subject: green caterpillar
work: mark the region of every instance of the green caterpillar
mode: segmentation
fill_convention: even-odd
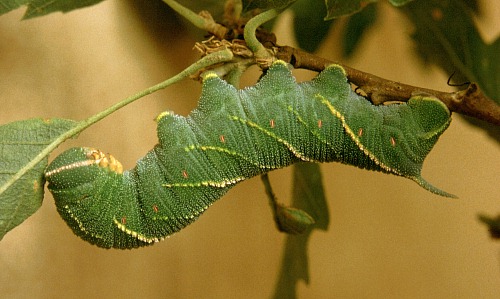
[[[343,68],[337,65],[329,66],[312,81],[297,84],[285,62],[277,61],[254,87],[238,90],[211,73],[205,76],[199,106],[186,118],[167,111],[157,117],[159,143],[138,162],[134,169],[123,172],[120,163],[112,156],[90,148],[72,148],[58,156],[48,167],[45,174],[60,214],[77,235],[95,245],[107,248],[134,248],[152,244],[180,230],[195,220],[212,204],[237,183],[251,177],[301,161],[318,162],[340,162],[371,170],[381,171],[409,178],[431,192],[444,196],[453,196],[432,186],[421,177],[421,170],[424,159],[450,122],[450,113],[446,106],[437,99],[420,96],[412,97],[407,103],[384,106],[375,106],[352,90]]]

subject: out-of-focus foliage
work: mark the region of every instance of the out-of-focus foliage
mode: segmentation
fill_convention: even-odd
[[[495,101],[500,105],[500,38],[496,38],[492,43],[488,44],[482,38],[474,22],[474,17],[479,11],[476,1],[468,0],[419,0],[404,7],[402,11],[408,16],[415,28],[412,38],[414,39],[417,52],[424,62],[435,64],[448,74],[453,75],[453,83],[477,82],[485,94]],[[480,127],[488,132],[490,136],[500,142],[500,127],[492,125],[467,117],[469,122]]]
[[[301,163],[293,166],[293,191],[292,206],[308,213],[316,222],[305,233],[298,235],[288,235],[285,242],[280,273],[275,289],[274,298],[296,298],[296,286],[300,279],[307,283],[309,282],[309,271],[308,262],[307,245],[311,235],[314,230],[327,230],[329,222],[329,216],[327,204],[322,183],[322,179],[319,165],[312,163]]]
[[[317,0],[310,1],[297,1],[291,8],[294,14],[294,31],[297,42],[300,48],[310,52],[314,52],[327,35],[332,24],[333,24],[333,20],[329,21],[325,21],[323,17],[323,13],[326,7],[323,1]]]
[[[480,215],[479,218],[480,221],[487,225],[491,236],[494,239],[500,239],[500,215],[499,215],[495,218],[483,215]]]
[[[370,3],[377,2],[377,0],[325,0],[326,5],[327,9],[327,14],[325,18],[327,20],[356,13],[362,10],[370,4]],[[394,6],[401,6],[403,5],[414,0],[388,0]]]
[[[363,37],[375,22],[377,17],[377,5],[374,4],[366,6],[363,10],[358,13],[351,16],[348,20],[345,28],[343,34],[343,42],[342,46],[343,50],[342,52],[343,56],[347,58],[351,57],[354,53],[359,44]]]
[[[26,5],[27,9],[22,19],[28,19],[45,15],[55,12],[68,12],[77,9],[93,5],[103,1],[104,0],[2,0],[0,3],[0,15],[9,12],[22,6]]]
[[[244,10],[249,10],[258,8],[261,9],[282,8],[298,0],[243,0],[243,6]]]

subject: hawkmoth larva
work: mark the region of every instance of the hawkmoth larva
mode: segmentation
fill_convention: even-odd
[[[240,181],[299,161],[322,162],[335,161],[406,177],[416,182],[425,189],[443,196],[453,196],[432,186],[421,177],[421,170],[424,159],[451,121],[450,112],[444,104],[432,97],[416,96],[401,105],[375,106],[352,90],[343,69],[337,65],[329,66],[312,81],[297,84],[286,63],[279,61],[273,64],[266,75],[254,86],[239,91],[212,73],[204,77],[202,94],[197,108],[186,118],[166,111],[157,117],[159,143],[138,162],[135,168],[122,172],[121,164],[112,157],[90,148],[72,148],[59,156],[47,167],[46,176],[59,212],[76,234],[88,241],[101,247],[132,248],[148,245],[160,240],[190,224],[214,202]]]

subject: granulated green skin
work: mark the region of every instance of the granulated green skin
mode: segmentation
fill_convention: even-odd
[[[411,98],[407,103],[384,106],[374,106],[369,101],[353,92],[342,68],[336,64],[327,68],[311,81],[297,84],[286,64],[278,60],[254,87],[238,90],[212,74],[205,77],[198,107],[186,118],[166,111],[157,118],[159,144],[139,160],[135,168],[120,174],[93,161],[88,148],[73,148],[58,156],[48,167],[46,175],[59,212],[76,234],[91,243],[106,248],[134,248],[151,244],[162,239],[187,226],[239,181],[300,161],[323,162],[339,162],[407,177],[431,192],[444,196],[453,196],[432,186],[421,177],[421,170],[424,159],[450,122],[450,113],[444,104],[436,99],[420,96]]]

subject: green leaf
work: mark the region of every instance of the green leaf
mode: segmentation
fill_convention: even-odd
[[[367,7],[369,3],[377,2],[377,0],[325,0],[327,8],[327,15],[324,20],[328,20],[339,17],[353,14],[358,12]],[[389,0],[390,3],[395,6],[402,6],[414,0]]]
[[[412,36],[417,44],[417,49],[422,58],[441,67],[449,74],[455,73],[453,80],[460,83],[461,80],[477,82],[486,94],[500,104],[500,55],[500,41],[499,37],[492,44],[487,44],[481,37],[475,25],[473,12],[466,6],[462,0],[457,1],[443,0],[421,0],[407,6],[404,10],[415,26],[415,31]]]
[[[402,6],[412,1],[415,1],[413,0],[389,0],[390,3],[394,6],[399,7],[397,6]]]
[[[500,104],[500,54],[500,37],[488,45],[481,37],[475,25],[474,18],[475,5],[471,5],[469,1],[453,1],[421,0],[407,6],[403,10],[413,23],[415,27],[415,31],[412,36],[416,43],[418,53],[425,62],[435,64],[442,68],[447,74],[454,74],[453,79],[454,83],[477,82],[485,94]],[[472,123],[485,129],[491,136],[500,142],[500,127],[474,121]]]
[[[299,47],[309,52],[314,52],[327,35],[329,30],[333,23],[333,21],[325,21],[323,17],[323,13],[325,9],[325,3],[321,0],[312,0],[308,1],[297,1],[291,8],[294,13],[294,30],[296,39],[298,43]]]
[[[344,16],[353,14],[361,10],[369,4],[373,2],[377,2],[377,0],[325,0],[326,5],[327,9],[327,14],[324,20],[328,20]]]
[[[20,7],[20,6],[28,4],[31,0],[2,0],[0,3],[0,15],[11,11]]]
[[[302,234],[315,223],[314,219],[308,214],[304,211],[299,209],[288,207],[278,204],[276,213],[277,223],[280,231],[290,234]]]
[[[343,34],[343,56],[346,58],[350,57],[354,52],[356,48],[359,44],[362,38],[367,31],[372,26],[376,19],[377,15],[377,5],[369,5],[359,13],[352,15],[348,20],[345,28]]]
[[[63,133],[75,126],[76,122],[63,119],[30,119],[11,123],[0,126],[0,241],[8,231],[21,223],[36,211],[41,206],[45,181],[43,173],[47,165],[47,155],[31,167],[28,163],[33,163],[41,151]]]
[[[0,15],[11,11],[25,5],[27,6],[27,9],[23,19],[28,19],[41,16],[58,11],[65,12],[93,5],[104,0],[2,0],[0,3]]]
[[[244,10],[246,11],[257,8],[262,9],[282,8],[296,1],[297,0],[244,0],[243,3]]]
[[[487,225],[492,239],[500,239],[500,213],[496,218],[484,215],[479,215],[478,217],[481,222]]]
[[[322,179],[319,165],[312,163],[301,163],[293,166],[293,194],[292,205],[297,208],[306,212],[316,221],[306,232],[300,235],[287,235],[285,243],[283,259],[279,276],[275,289],[274,298],[296,298],[296,285],[300,279],[309,283],[309,276],[307,248],[307,243],[314,229],[324,230],[328,229],[329,219],[328,209],[322,183]]]

